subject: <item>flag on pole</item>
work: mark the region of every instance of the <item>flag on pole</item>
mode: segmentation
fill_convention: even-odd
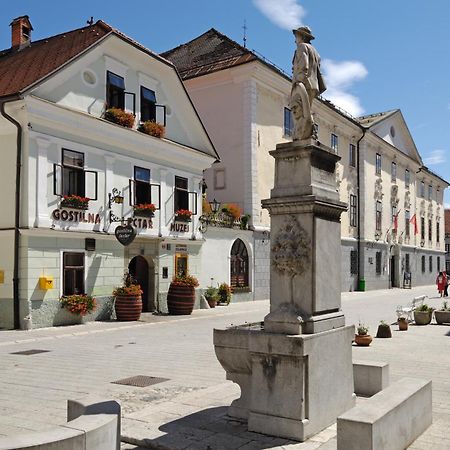
[[[418,233],[418,231],[417,218],[415,213],[411,218],[410,221],[410,223],[414,225],[414,235],[417,235]]]

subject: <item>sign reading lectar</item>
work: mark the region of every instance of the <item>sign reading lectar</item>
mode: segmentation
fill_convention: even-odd
[[[116,239],[123,245],[126,246],[130,245],[134,240],[136,235],[136,231],[130,224],[125,226],[120,225],[116,227],[115,232]]]

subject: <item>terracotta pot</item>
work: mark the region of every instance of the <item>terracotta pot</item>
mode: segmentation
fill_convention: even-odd
[[[367,335],[369,334],[363,335],[355,334],[355,343],[359,346],[369,346],[373,339],[371,335]]]
[[[440,310],[442,311],[436,311],[434,312],[437,325],[438,324],[450,324],[450,311],[446,310],[444,311]]]
[[[122,321],[135,321],[139,320],[142,310],[142,299],[141,295],[118,295],[115,299],[115,309],[117,320]]]
[[[414,311],[414,318],[416,325],[426,325],[430,323],[432,318],[432,311]]]
[[[174,315],[189,315],[192,313],[195,302],[195,288],[192,286],[175,284],[171,283],[168,293],[167,298],[167,303],[169,314]]]
[[[376,338],[392,338],[392,334],[391,329],[389,325],[381,325],[381,323],[378,327]]]
[[[210,307],[211,308],[215,308],[217,303],[217,300],[214,298],[206,298],[207,301]]]
[[[399,318],[398,322],[399,330],[402,331],[407,331],[408,329],[408,322],[405,318],[405,320],[400,320]]]

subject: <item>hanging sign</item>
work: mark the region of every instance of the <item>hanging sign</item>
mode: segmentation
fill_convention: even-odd
[[[126,246],[130,245],[134,240],[136,236],[136,230],[129,224],[125,226],[120,225],[116,227],[115,232],[116,239],[123,245]]]

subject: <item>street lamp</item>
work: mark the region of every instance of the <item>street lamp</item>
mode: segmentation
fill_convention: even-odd
[[[219,212],[221,204],[214,198],[215,199],[211,202],[209,202],[210,208],[211,206],[211,212],[212,210],[213,214],[217,214]]]

